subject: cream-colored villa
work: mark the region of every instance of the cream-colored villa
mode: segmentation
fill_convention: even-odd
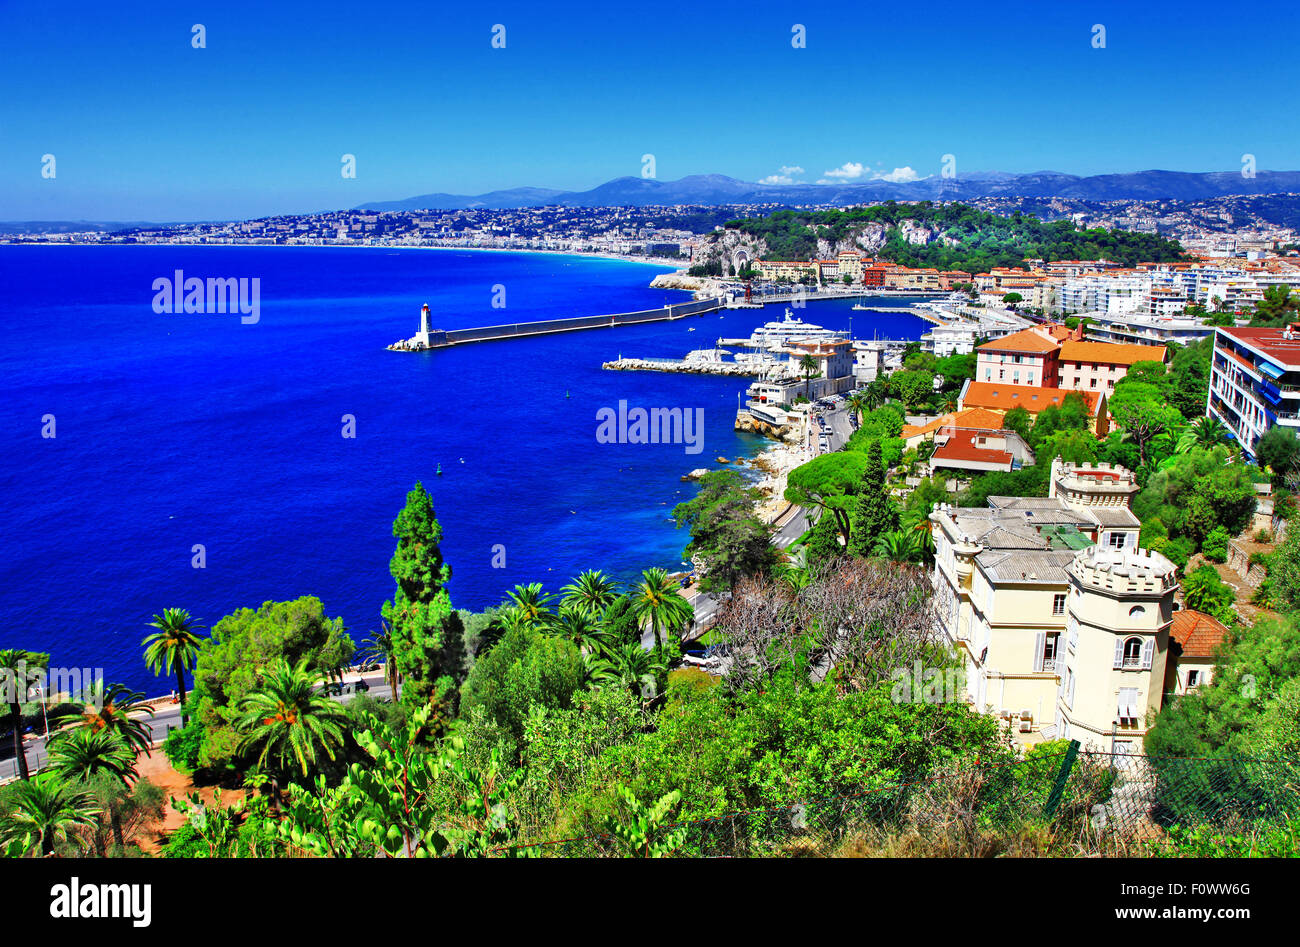
[[[1136,548],[1140,523],[1128,507],[1137,487],[1133,473],[1121,467],[1065,465],[1058,459],[1052,468],[1049,498],[990,497],[987,509],[939,507],[931,515],[936,560],[934,580],[939,628],[965,654],[967,695],[977,709],[1002,716],[1024,742],[1061,737],[1115,753],[1139,752],[1147,724],[1161,706],[1177,584],[1174,565],[1163,556]]]

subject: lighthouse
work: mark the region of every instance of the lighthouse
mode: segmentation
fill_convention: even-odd
[[[430,311],[429,306],[426,302],[421,308],[419,331],[412,341],[416,348],[427,348],[431,346],[430,332],[431,334]]]

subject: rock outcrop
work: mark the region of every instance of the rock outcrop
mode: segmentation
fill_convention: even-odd
[[[778,426],[754,417],[748,412],[742,409],[738,411],[734,430],[751,433],[777,440],[781,440],[790,443],[798,443],[798,433],[795,427],[787,424]]]

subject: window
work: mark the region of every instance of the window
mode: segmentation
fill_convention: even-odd
[[[1135,605],[1129,611],[1129,617],[1135,619],[1141,619],[1145,614],[1145,608],[1139,605]]]
[[[1055,672],[1056,668],[1056,657],[1058,650],[1058,635],[1046,635],[1043,655],[1042,670],[1046,672]]]
[[[1090,379],[1090,388],[1095,389],[1097,386],[1097,380],[1094,376],[1094,378]]]
[[[1196,687],[1200,681],[1200,672],[1197,670],[1189,670],[1187,674],[1187,682],[1186,686],[1189,688]]]
[[[1117,716],[1121,722],[1136,722],[1140,715],[1138,706],[1139,694],[1139,689],[1134,687],[1119,688],[1118,699]]]
[[[1137,637],[1131,637],[1124,641],[1123,650],[1123,661],[1122,666],[1125,668],[1135,668],[1141,666],[1142,650],[1142,640]]]
[[[1067,595],[1063,594],[1054,594],[1052,614],[1058,616],[1065,614]]]
[[[1122,549],[1126,544],[1127,535],[1122,532],[1112,532],[1108,534],[1108,545],[1114,549]]]

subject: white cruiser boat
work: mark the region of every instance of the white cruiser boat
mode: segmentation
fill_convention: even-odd
[[[794,340],[813,339],[834,339],[841,334],[793,316],[791,310],[786,308],[782,320],[768,322],[753,331],[748,344],[753,347],[774,350],[785,346]]]

